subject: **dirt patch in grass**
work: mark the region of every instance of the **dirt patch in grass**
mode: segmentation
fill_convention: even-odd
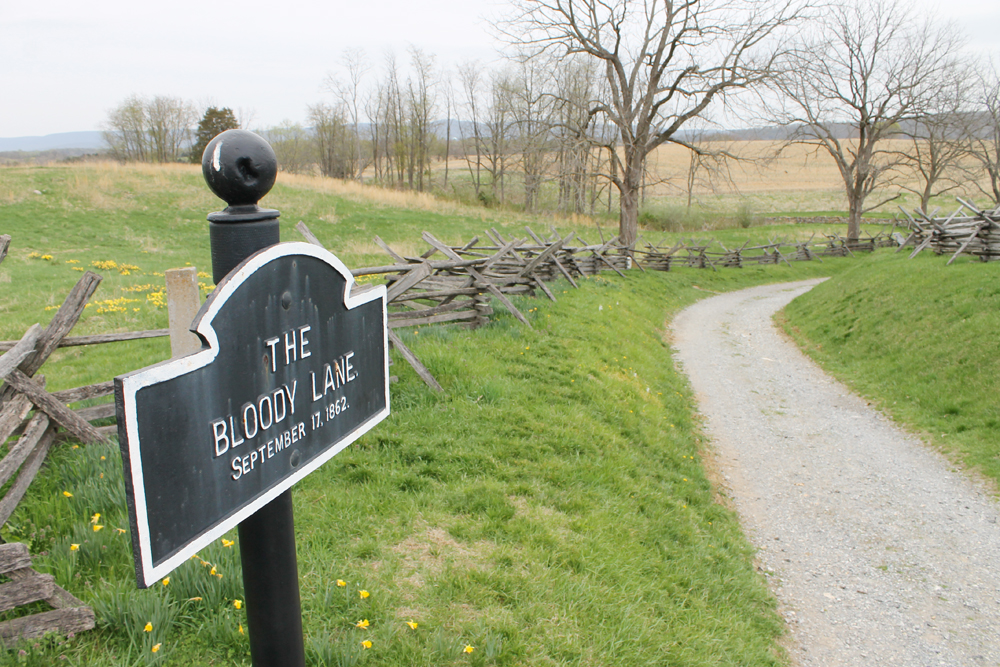
[[[407,587],[415,590],[424,586],[427,578],[439,575],[449,566],[460,569],[471,570],[483,567],[493,550],[493,546],[485,542],[479,542],[469,545],[458,542],[441,527],[423,526],[411,536],[394,546],[391,551],[400,557],[400,566],[396,577],[402,591]]]

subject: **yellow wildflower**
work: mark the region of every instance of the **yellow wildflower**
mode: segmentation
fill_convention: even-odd
[[[370,593],[366,590],[361,590],[359,593],[361,599],[367,599],[370,595]]]
[[[410,629],[414,630],[418,627],[418,623],[411,620],[412,621],[407,621],[406,623],[410,628]]]
[[[217,574],[217,571],[215,566],[212,566],[211,570],[210,571],[210,575],[214,575],[213,576]]]
[[[144,632],[151,632],[153,629],[152,623],[148,621],[144,628]]]
[[[162,585],[165,586],[169,585],[170,581],[170,577],[165,577],[162,581]]]
[[[366,629],[369,627],[369,623],[368,619],[364,619],[362,620],[361,620],[356,623],[356,627],[362,629]]]
[[[91,518],[90,522],[93,524],[97,524],[100,519],[101,515],[99,512],[94,514]]]
[[[45,260],[49,260],[53,259],[53,256],[49,254],[46,254],[41,256],[41,259]]]
[[[366,640],[362,641],[361,644],[365,649],[369,649],[373,646],[371,641],[366,639]]]
[[[199,596],[194,597],[190,598],[189,597],[188,601],[202,601],[203,598]]]
[[[100,458],[101,462],[102,461],[106,460],[106,457],[102,455]]]
[[[476,648],[470,645],[466,645],[464,649],[463,650],[464,653],[471,654],[475,649]]]
[[[346,587],[346,583],[345,581],[341,579],[337,579],[335,584],[339,587]]]
[[[241,635],[245,634],[241,623],[238,626],[239,635],[240,633]]]
[[[80,544],[76,543],[74,543],[70,545],[70,551],[78,551],[80,546]]]
[[[96,524],[92,526],[92,528],[94,532],[98,532],[104,528],[104,526],[102,525]]]
[[[68,491],[64,491],[61,493],[65,496],[63,497],[69,498],[73,497],[73,494]]]
[[[157,643],[151,648],[151,652],[155,653],[159,651],[162,645],[162,643]]]
[[[233,602],[235,609],[240,610],[242,607],[243,603],[241,600],[237,599]]]
[[[221,540],[222,546],[227,548],[232,547],[235,543],[234,541],[225,539],[226,538],[222,538]]]

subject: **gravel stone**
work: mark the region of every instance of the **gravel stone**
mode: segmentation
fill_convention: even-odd
[[[922,441],[906,433],[822,371],[773,325],[772,314],[822,280],[812,280],[749,289],[708,298],[679,313],[672,325],[677,358],[694,387],[724,482],[758,555],[759,567],[771,584],[791,636],[787,644],[794,665],[822,667],[884,665],[903,667],[1000,665],[1000,511],[985,487],[962,473]]]

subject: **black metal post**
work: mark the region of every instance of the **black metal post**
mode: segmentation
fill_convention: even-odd
[[[255,667],[305,667],[291,488],[238,525],[252,662]],[[211,247],[214,281],[218,283],[244,260],[256,252],[279,242],[278,211],[258,208],[257,204],[275,183],[277,163],[273,150],[260,136],[244,130],[229,130],[215,137],[206,147],[202,162],[204,176],[211,189],[229,204],[224,211],[209,214]]]

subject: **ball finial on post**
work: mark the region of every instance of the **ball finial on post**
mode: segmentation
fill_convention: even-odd
[[[270,190],[274,184],[277,173],[277,161],[274,151],[262,137],[246,130],[234,129],[219,134],[208,143],[202,157],[202,168],[204,177],[211,190],[229,205],[224,211],[209,214],[209,221],[220,223],[247,222],[275,218],[279,215],[277,211],[259,208],[257,204]]]
[[[227,202],[228,206],[222,211],[208,213],[214,279],[217,285],[233,269],[254,253],[279,242],[279,211],[260,208],[256,203],[270,191],[277,176],[277,160],[273,150],[263,138],[248,130],[226,130],[211,140],[204,151],[202,161],[203,174],[208,185],[215,194]]]

